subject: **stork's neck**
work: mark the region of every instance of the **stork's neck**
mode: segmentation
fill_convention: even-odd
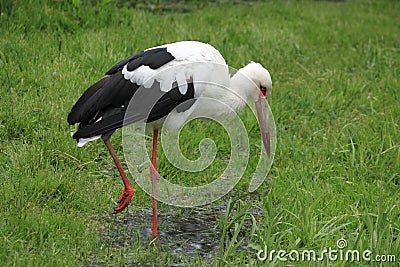
[[[248,97],[249,97],[253,87],[254,87],[254,83],[244,74],[244,68],[238,70],[237,73],[232,76],[230,82],[230,86],[231,90],[235,93],[229,94],[229,103],[230,101],[229,105],[237,112],[241,110],[244,107]]]

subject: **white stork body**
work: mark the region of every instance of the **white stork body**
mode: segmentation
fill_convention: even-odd
[[[73,136],[78,142],[78,146],[82,146],[88,142],[102,137],[112,156],[120,173],[125,186],[118,205],[115,209],[115,213],[122,211],[129,203],[133,195],[133,190],[109,141],[110,137],[115,130],[127,124],[142,120],[146,122],[154,128],[152,164],[153,168],[152,177],[154,186],[153,195],[153,237],[157,236],[156,202],[154,196],[157,174],[155,160],[158,130],[167,115],[169,115],[167,128],[172,129],[177,129],[189,119],[199,117],[224,117],[232,115],[232,112],[222,111],[218,106],[210,105],[209,98],[223,102],[237,112],[245,105],[245,100],[250,97],[255,101],[260,124],[268,124],[267,117],[261,115],[266,113],[259,100],[272,91],[272,82],[269,72],[259,64],[252,62],[237,72],[234,76],[230,78],[229,69],[222,55],[211,45],[194,41],[184,41],[164,45],[147,49],[119,62],[110,69],[103,78],[88,89],[77,102],[68,116],[68,122],[72,124],[79,123],[78,131]],[[262,139],[269,156],[269,128],[260,125]],[[133,103],[133,108],[127,111],[127,107]]]

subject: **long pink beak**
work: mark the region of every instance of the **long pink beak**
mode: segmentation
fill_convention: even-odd
[[[259,100],[255,102],[258,120],[259,125],[261,134],[262,141],[264,145],[267,156],[270,157],[270,151],[271,147],[270,140],[270,129],[269,112],[267,99],[261,92],[258,99]]]

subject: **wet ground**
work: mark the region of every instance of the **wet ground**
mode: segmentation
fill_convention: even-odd
[[[236,224],[232,224],[229,229],[224,229],[241,214],[252,214],[256,220],[262,217],[262,212],[259,205],[251,205],[247,204],[257,202],[258,194],[249,194],[241,197],[232,202],[224,202],[197,208],[159,207],[158,218],[158,231],[157,248],[161,248],[164,253],[171,254],[172,258],[171,262],[173,266],[183,266],[181,259],[184,258],[192,259],[197,263],[199,259],[202,264],[212,265],[215,260],[221,258],[220,251],[221,245],[225,247],[231,242],[236,230]],[[152,240],[152,209],[135,210],[135,209],[117,215],[109,214],[103,214],[95,220],[102,225],[98,229],[103,247],[120,249],[139,247],[148,248]],[[250,216],[245,216],[243,224],[239,229],[234,242],[239,242],[243,241],[241,245],[235,248],[235,251],[247,250],[253,222]],[[95,259],[89,264],[93,266],[103,266],[97,259]],[[223,239],[222,228],[226,232]],[[229,215],[225,215],[228,211]]]
[[[164,245],[170,249],[172,254],[179,256],[198,256],[211,261],[216,253],[219,249],[220,237],[219,229],[215,226],[221,210],[215,209],[179,209],[178,211],[166,212],[159,211],[158,218],[159,227],[157,244]],[[139,242],[144,246],[148,246],[152,239],[152,210],[143,210],[141,211],[130,211],[122,216],[108,215],[100,220],[108,224],[100,234],[103,242],[108,246],[119,248],[132,245],[133,244]]]

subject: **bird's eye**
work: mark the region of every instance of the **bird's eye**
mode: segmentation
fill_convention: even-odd
[[[263,86],[260,86],[260,90],[263,92],[266,92],[267,88]]]

